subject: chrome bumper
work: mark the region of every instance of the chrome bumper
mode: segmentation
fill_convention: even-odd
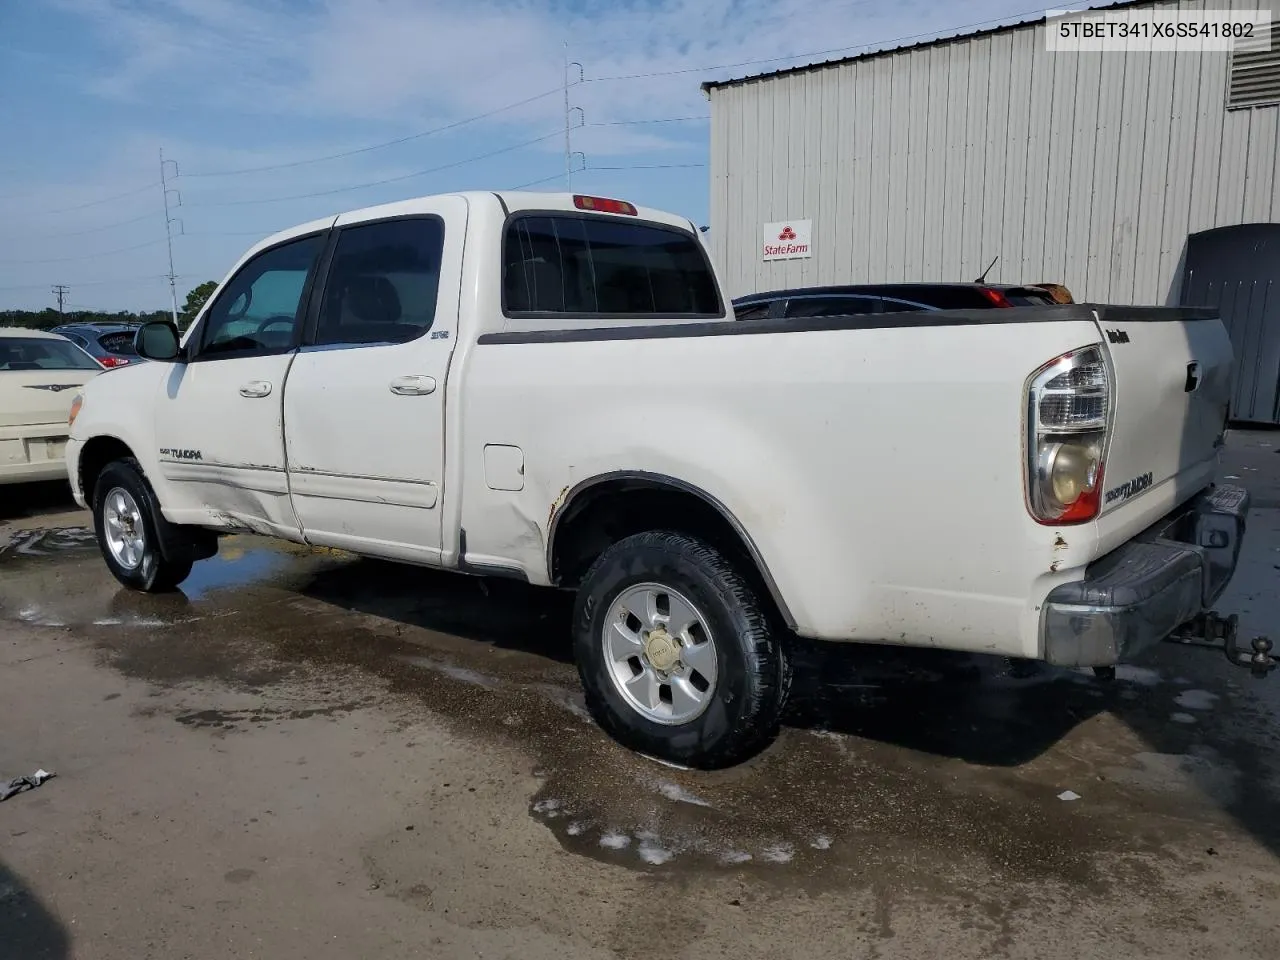
[[[1240,486],[1217,486],[1208,488],[1132,540],[1088,566],[1083,580],[1061,585],[1051,591],[1042,607],[1040,631],[1045,661],[1059,666],[1112,666],[1165,639],[1212,606],[1232,578],[1238,562],[1250,500],[1248,492]]]

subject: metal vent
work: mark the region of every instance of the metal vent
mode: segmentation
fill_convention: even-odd
[[[1280,48],[1270,43],[1272,29],[1268,26],[1259,28],[1258,35],[1250,39],[1238,41],[1231,55],[1227,109],[1235,109],[1280,102]]]

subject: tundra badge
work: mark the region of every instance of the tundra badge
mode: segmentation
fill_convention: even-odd
[[[176,460],[199,461],[203,459],[200,450],[165,448],[161,448],[159,452],[161,457],[167,459]]]

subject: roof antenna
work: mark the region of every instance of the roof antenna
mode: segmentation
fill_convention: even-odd
[[[973,282],[980,284],[985,283],[987,275],[999,259],[997,255],[992,261],[984,272]]]

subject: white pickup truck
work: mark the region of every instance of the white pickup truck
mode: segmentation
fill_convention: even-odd
[[[1106,669],[1179,631],[1233,645],[1226,622],[1207,612],[1235,570],[1249,502],[1243,488],[1214,486],[1232,379],[1232,345],[1215,315],[1176,309],[1074,305],[738,321],[691,221],[617,200],[564,194],[481,192],[427,197],[341,214],[279,233],[254,246],[234,267],[183,339],[166,323],[143,326],[135,343],[148,362],[90,381],[75,405],[66,464],[78,502],[91,507],[104,560],[120,582],[146,592],[173,588],[217,548],[217,534],[245,531],[475,575],[501,575],[578,592],[572,642],[591,713],[622,744],[669,761],[703,767],[731,764],[759,750],[775,731],[790,687],[790,637],[905,644]]]

